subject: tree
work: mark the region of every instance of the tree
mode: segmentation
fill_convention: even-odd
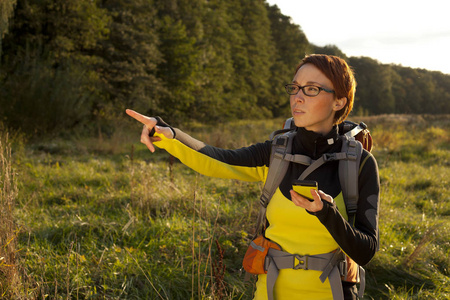
[[[99,42],[96,54],[102,58],[95,66],[102,83],[101,92],[95,104],[96,114],[111,115],[123,114],[124,107],[131,107],[145,113],[159,114],[164,111],[160,101],[163,95],[168,93],[161,80],[157,76],[157,67],[163,60],[160,47],[161,43],[158,36],[159,21],[156,17],[157,13],[152,0],[138,0],[134,1],[118,0],[106,0],[101,3],[101,7],[107,11],[111,18],[108,28],[110,33],[109,38]]]
[[[92,63],[99,59],[93,53],[99,40],[106,38],[107,34],[106,25],[108,18],[105,12],[97,7],[95,1],[85,0],[70,0],[64,1],[48,0],[44,1],[30,0],[17,3],[15,17],[11,23],[10,31],[5,37],[4,49],[2,56],[1,96],[0,100],[1,112],[9,125],[36,134],[70,128],[86,119],[97,83],[96,74],[92,67]]]
[[[282,14],[276,5],[271,6],[267,4],[266,7],[271,26],[270,27],[271,38],[275,47],[275,54],[271,61],[272,65],[271,68],[270,86],[272,101],[270,108],[275,116],[284,116],[289,115],[289,98],[283,89],[284,85],[291,81],[294,75],[295,69],[305,54],[311,52],[310,45],[305,35],[298,24],[293,24],[291,18]]]
[[[320,47],[309,43],[300,26],[292,23],[290,18],[282,14],[277,6],[272,6],[261,0],[64,0],[22,0],[14,7],[16,0],[2,0],[1,5],[0,44],[0,119],[9,125],[31,132],[56,132],[64,128],[71,128],[84,122],[97,125],[104,123],[104,129],[112,130],[110,124],[128,107],[150,115],[170,116],[171,123],[183,122],[193,119],[202,122],[220,122],[233,118],[263,118],[289,115],[289,98],[282,87],[292,80],[296,66],[307,53],[320,53],[336,55],[346,59],[356,72],[357,88],[355,110],[373,114],[388,113],[445,113],[449,111],[450,95],[450,76],[437,72],[386,65],[367,57],[347,57],[338,47],[331,45]]]
[[[161,101],[161,106],[165,113],[176,119],[183,119],[188,113],[194,101],[193,93],[194,81],[197,71],[197,66],[196,62],[198,53],[198,49],[195,48],[195,39],[188,36],[184,25],[181,21],[177,21],[166,15],[162,21],[159,36],[161,41],[160,50],[163,56],[164,61],[158,66],[158,76],[164,83],[169,93],[164,96]]]
[[[322,47],[314,45],[312,45],[313,51],[313,53],[320,54],[332,55],[337,56],[345,60],[348,60],[348,57],[335,45],[326,45]]]
[[[190,29],[191,34],[195,36],[196,42],[195,46],[199,53],[197,60],[198,69],[194,81],[193,91],[194,101],[191,111],[192,117],[198,120],[204,120],[208,122],[221,122],[236,116],[242,106],[240,88],[238,87],[242,80],[239,73],[235,68],[233,56],[233,41],[237,44],[241,44],[243,39],[243,33],[241,27],[234,25],[230,13],[230,3],[219,0],[212,0],[207,2],[203,5],[195,4],[196,10],[189,6],[189,11],[185,10],[182,15],[198,15],[201,22],[194,22],[190,19],[185,21]]]
[[[390,66],[380,64],[378,61],[367,57],[350,57],[349,64],[355,69],[355,78],[357,82],[357,86],[354,107],[355,111],[366,110],[371,114],[393,113],[395,106],[395,99],[392,93],[392,71]]]
[[[431,72],[430,74],[435,85],[435,91],[434,95],[432,99],[433,105],[428,106],[433,109],[433,113],[439,114],[442,113],[450,113],[450,76],[444,74],[440,72]]]
[[[9,21],[13,14],[14,7],[17,1],[18,0],[3,0],[1,1],[0,2],[0,55],[1,57],[2,42],[4,35],[7,33],[9,25]]]

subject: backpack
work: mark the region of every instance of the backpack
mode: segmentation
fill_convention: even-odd
[[[296,132],[293,117],[286,120],[283,129],[272,132],[270,139],[272,142],[272,147],[268,175],[260,197],[261,210],[258,217],[256,230],[256,234],[261,233],[261,227],[267,205],[281,182],[291,162],[303,164],[308,166],[298,179],[302,180],[323,164],[329,161],[339,160],[339,178],[350,224],[354,226],[354,220],[357,207],[358,197],[358,179],[361,157],[363,148],[370,152],[372,149],[372,138],[366,124],[362,122],[359,125],[350,121],[345,121],[339,124],[339,134],[343,138],[341,152],[335,153],[326,153],[317,160],[313,160],[309,157],[305,155],[292,155],[292,142]]]
[[[339,160],[339,177],[349,223],[354,227],[355,215],[356,215],[359,192],[358,191],[358,179],[361,159],[363,148],[370,152],[372,149],[372,138],[366,124],[362,122],[358,124],[349,121],[345,121],[338,125],[339,129],[339,134],[342,138],[342,144],[341,151],[336,153],[326,153],[316,160],[304,155],[292,155],[292,143],[293,139],[296,134],[296,128],[292,117],[286,120],[283,129],[275,131],[269,136],[272,143],[270,162],[267,178],[260,197],[260,201],[261,207],[258,216],[256,229],[254,238],[264,233],[266,209],[269,202],[284,177],[291,162],[303,164],[308,166],[298,179],[302,180],[323,164],[329,161]],[[364,291],[365,283],[365,271],[347,256],[346,258],[346,267],[347,271],[345,277],[341,280],[361,283],[360,292],[361,296]]]

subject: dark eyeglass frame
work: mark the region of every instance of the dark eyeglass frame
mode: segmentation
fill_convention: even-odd
[[[286,92],[290,95],[296,95],[301,89],[306,96],[313,97],[317,96],[322,91],[324,91],[330,93],[335,93],[335,91],[329,89],[314,85],[308,85],[302,86],[292,83],[290,84],[286,84],[285,87]],[[313,94],[307,92],[306,88],[308,87],[314,87],[318,89],[318,92]],[[289,88],[293,86],[299,89],[294,93],[290,92],[289,93]]]

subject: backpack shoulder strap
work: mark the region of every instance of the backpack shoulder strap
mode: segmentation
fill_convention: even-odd
[[[269,168],[267,176],[260,198],[261,209],[258,215],[255,236],[260,233],[265,216],[266,208],[270,200],[284,177],[284,175],[287,171],[290,161],[285,159],[284,158],[286,154],[292,152],[292,142],[296,132],[296,130],[284,129],[282,130],[277,130],[271,134],[272,144]]]
[[[359,197],[358,182],[361,159],[363,151],[363,144],[359,141],[355,139],[355,135],[361,132],[360,127],[351,133],[342,135],[343,138],[341,151],[347,153],[348,159],[339,161],[339,178],[341,185],[344,201],[346,208],[349,222],[351,226],[355,226],[355,219]],[[357,297],[362,298],[365,288],[365,271],[360,265],[358,269],[358,274],[360,281],[360,286]]]
[[[347,153],[347,159],[339,161],[339,178],[343,194],[344,201],[346,206],[347,214],[349,219],[349,223],[353,226],[356,212],[359,192],[358,189],[358,183],[359,169],[363,148],[361,143],[351,136],[343,135],[342,147],[341,152]]]
[[[289,160],[284,159],[285,155],[292,152],[292,142],[295,135],[295,131],[288,131],[281,135],[276,136],[272,140],[272,144],[270,162],[269,168],[267,176],[260,199],[261,206],[267,207],[268,203],[275,192],[276,188],[278,187],[286,172],[290,162]]]

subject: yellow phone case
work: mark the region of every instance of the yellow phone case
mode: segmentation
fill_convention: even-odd
[[[311,189],[319,190],[318,189],[317,182],[313,181],[297,181],[293,183],[293,190],[302,196],[306,198],[311,201],[313,201],[313,199],[311,193]]]

